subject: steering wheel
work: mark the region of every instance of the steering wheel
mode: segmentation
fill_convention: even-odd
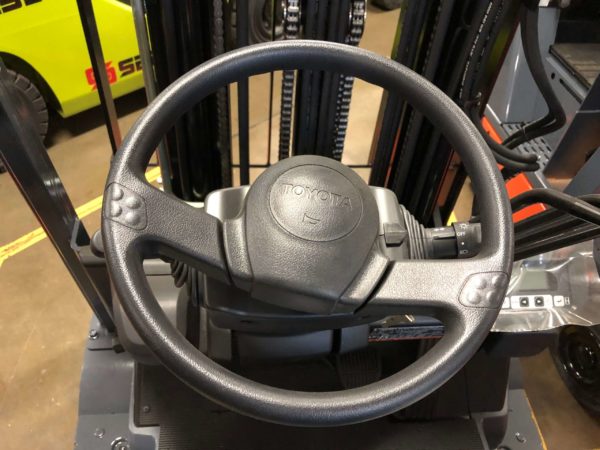
[[[242,48],[210,60],[176,80],[149,105],[130,131],[115,157],[108,177],[103,206],[102,232],[111,277],[124,310],[141,337],[162,364],[195,390],[227,408],[261,420],[296,426],[330,426],[356,423],[387,415],[420,400],[450,379],[475,354],[496,319],[506,291],[512,263],[513,232],[509,204],[496,163],[478,131],[456,104],[434,85],[398,63],[365,50],[336,43],[298,40],[263,44]],[[457,260],[389,260],[377,246],[379,214],[370,188],[350,169],[335,160],[314,156],[291,157],[268,168],[249,189],[243,209],[238,218],[221,223],[217,218],[149,185],[143,174],[156,146],[178,117],[219,87],[262,72],[299,69],[321,70],[350,75],[382,87],[408,101],[442,131],[464,162],[479,202],[483,242],[478,256]],[[142,259],[159,255],[175,257],[202,270],[208,276],[246,290],[254,297],[308,313],[378,315],[421,313],[437,317],[445,324],[445,335],[431,350],[406,369],[370,385],[336,392],[299,392],[267,386],[237,375],[208,358],[181,335],[162,312],[145,279]]]

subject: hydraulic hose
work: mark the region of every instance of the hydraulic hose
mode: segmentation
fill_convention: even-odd
[[[565,124],[566,118],[564,111],[556,95],[553,90],[545,70],[540,49],[539,36],[539,6],[527,4],[522,8],[521,17],[521,33],[525,58],[533,78],[548,107],[548,114],[540,119],[536,120],[525,125],[519,131],[512,134],[504,140],[503,145],[509,148],[514,148],[523,143],[557,130]]]
[[[600,226],[600,209],[584,200],[553,189],[537,188],[525,192],[511,199],[511,207],[514,212],[532,204],[539,203],[543,203],[562,211],[575,217],[593,224]]]
[[[520,154],[495,141],[484,129],[476,109],[474,108],[469,111],[470,117],[473,122],[494,154],[497,162],[512,170],[521,171],[535,171],[539,169],[539,166],[537,162],[538,158],[536,154]]]
[[[468,115],[479,131],[494,154],[496,161],[505,167],[504,174],[509,177],[516,173],[527,171],[535,171],[539,169],[537,162],[537,155],[531,154],[521,154],[502,145],[494,140],[483,128],[479,111],[479,103],[471,99],[476,99],[479,94],[477,84],[474,80],[478,71],[481,67],[482,63],[489,55],[491,48],[490,42],[493,42],[499,31],[499,27],[493,25],[502,20],[507,11],[503,2],[498,0],[490,3],[482,19],[484,22],[471,51],[471,57],[463,78],[460,99]]]
[[[543,222],[549,225],[554,221],[564,220],[562,215],[567,214],[575,218],[600,226],[600,208],[594,204],[600,201],[600,196],[595,194],[584,195],[580,197],[575,197],[560,191],[549,188],[536,188],[522,193],[511,199],[511,208],[513,213],[533,204],[540,203],[553,207],[556,211],[551,210],[544,212]],[[479,215],[475,215],[471,218],[470,223],[479,223]],[[535,222],[535,227],[544,224]],[[520,223],[515,225],[519,227],[523,225]],[[529,224],[534,226],[534,223],[530,221]],[[530,220],[536,220],[536,216]],[[542,215],[538,216],[541,220]]]

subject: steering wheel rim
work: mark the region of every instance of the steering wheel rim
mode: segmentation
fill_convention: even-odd
[[[240,413],[271,422],[300,426],[329,426],[350,424],[381,417],[416,402],[448,381],[476,352],[495,321],[505,293],[511,269],[513,234],[509,203],[500,175],[490,151],[474,126],[456,104],[431,83],[398,63],[365,50],[336,43],[300,40],[261,44],[230,52],[205,63],[178,79],[155,99],[133,126],[112,163],[103,204],[102,231],[111,277],[125,311],[140,336],[159,360],[181,380],[210,399]],[[270,387],[244,378],[216,364],[185,339],[169,321],[154,298],[143,273],[142,262],[144,257],[157,254],[172,254],[203,269],[208,275],[230,284],[231,280],[219,221],[151,187],[144,180],[144,170],[159,140],[182,114],[203,98],[220,87],[256,74],[285,69],[325,70],[352,75],[396,93],[410,103],[440,129],[462,158],[480,201],[483,238],[479,257],[459,262],[423,261],[418,264],[394,263],[387,272],[387,278],[370,297],[366,309],[394,313],[416,305],[424,311],[433,311],[447,326],[445,335],[428,353],[402,371],[370,385],[343,391],[327,392],[299,392]],[[437,297],[445,291],[450,299],[432,301],[426,296],[433,296],[434,289]],[[443,268],[449,279],[436,275]]]

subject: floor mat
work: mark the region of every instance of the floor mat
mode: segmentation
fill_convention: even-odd
[[[325,449],[364,450],[427,450],[432,449],[457,450],[484,449],[474,422],[470,420],[456,420],[421,422],[400,422],[388,417],[357,425],[329,428],[299,428],[269,424],[234,413],[205,399],[190,389],[161,367],[138,366],[136,370],[136,400],[134,420],[137,426],[161,425],[159,449],[181,450],[185,449],[264,450],[321,450]],[[340,389],[334,368],[321,361],[288,366],[268,373],[278,373],[279,380],[286,379],[286,387],[292,388],[302,380],[303,387],[318,385],[326,389]],[[268,382],[266,371],[253,377]],[[287,373],[290,377],[281,375]]]

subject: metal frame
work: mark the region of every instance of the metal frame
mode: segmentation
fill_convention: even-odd
[[[113,155],[117,152],[122,140],[115,105],[109,83],[99,35],[91,0],[77,0],[77,4],[81,22],[89,54],[98,92]]]
[[[75,441],[75,447],[85,449],[112,449],[119,450],[138,449],[149,450],[158,448],[160,427],[136,427],[133,421],[135,400],[135,392],[134,388],[136,363],[127,352],[116,353],[110,340],[103,343],[91,337],[87,343],[84,356],[80,387],[79,410]],[[96,329],[99,325],[93,318],[89,328]]]
[[[152,102],[157,95],[156,81],[153,75],[152,59],[146,24],[144,0],[132,0],[131,4],[137,40],[141,59],[146,97],[148,102]],[[161,140],[157,148],[158,157],[162,180],[163,190],[172,192],[171,181],[171,175],[168,162],[168,155],[165,148],[164,140]]]
[[[240,184],[244,185],[249,184],[249,169],[250,165],[249,160],[249,79],[239,80],[237,84],[238,106],[238,126],[239,148],[240,172]],[[244,1],[237,2],[237,12],[236,16],[237,24],[237,43],[238,47],[243,47],[248,45],[248,26],[249,16],[248,3]]]
[[[113,331],[114,327],[111,311],[111,299],[105,296],[103,288],[98,284],[102,282],[87,270],[74,246],[78,243],[89,241],[89,237],[80,221],[59,177],[47,153],[31,118],[26,116],[27,108],[23,105],[21,96],[17,89],[6,77],[6,67],[0,62],[0,137],[0,156],[22,194],[26,200],[77,284],[90,307],[106,329]]]
[[[600,147],[600,137],[597,126],[600,121],[600,78],[599,76],[588,92],[561,138],[544,172],[544,176],[552,178],[567,178],[576,177],[593,151]],[[597,186],[592,187],[594,191],[600,184],[596,179]]]

